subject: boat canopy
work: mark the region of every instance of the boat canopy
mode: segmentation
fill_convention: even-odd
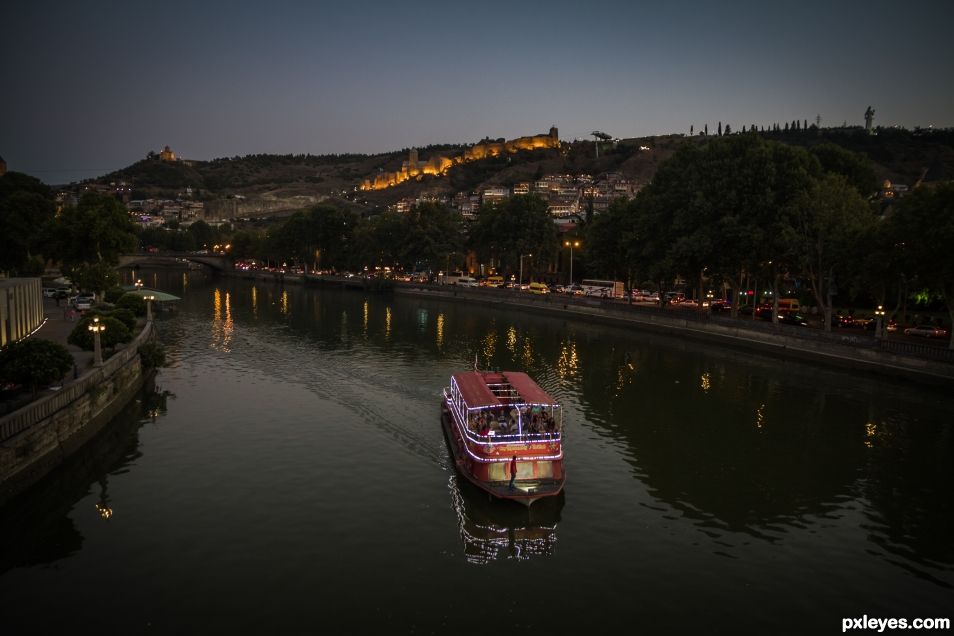
[[[550,396],[533,380],[526,373],[520,372],[504,372],[503,374],[506,379],[521,397],[524,403],[532,404],[551,405],[555,405],[558,403]]]
[[[469,409],[519,404],[547,405],[558,406],[558,403],[533,381],[525,372],[488,372],[472,371],[454,374],[452,384],[456,385],[460,397]]]

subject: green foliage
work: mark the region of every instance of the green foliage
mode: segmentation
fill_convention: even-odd
[[[876,191],[879,184],[871,162],[864,156],[841,147],[830,142],[826,142],[812,147],[811,152],[819,161],[824,171],[842,175],[864,196],[870,195]]]
[[[118,284],[119,280],[118,274],[112,265],[104,262],[93,262],[91,263],[76,263],[63,266],[64,273],[69,277],[72,282],[82,290],[99,293],[106,289],[110,289]]]
[[[122,204],[111,196],[88,191],[80,200],[77,206],[64,209],[56,219],[54,225],[57,253],[66,268],[72,269],[92,264],[116,265],[121,254],[134,251],[137,244],[135,227]],[[101,290],[108,287],[89,287]]]
[[[135,328],[137,323],[137,319],[135,313],[129,309],[120,307],[109,311],[104,314],[107,317],[113,317],[120,321],[132,332]]]
[[[3,242],[0,252],[0,271],[6,271],[13,275],[26,276],[35,275],[43,271],[43,260],[39,255],[53,252],[48,240],[49,227],[53,220],[55,208],[52,193],[49,188],[33,177],[15,172],[10,172],[0,177],[0,236]]]
[[[94,335],[89,330],[89,325],[93,323],[95,318],[99,318],[99,324],[106,328],[100,333],[101,347],[106,348],[114,348],[118,344],[128,342],[132,339],[133,335],[123,322],[116,318],[109,316],[98,316],[91,314],[82,318],[68,337],[68,342],[85,350],[94,350]]]
[[[265,249],[267,255],[277,260],[300,263],[311,269],[316,269],[346,266],[351,255],[355,217],[349,212],[326,206],[317,206],[307,211],[295,213],[281,226],[268,233]]]
[[[926,286],[941,296],[947,307],[954,325],[954,260],[951,256],[951,247],[954,243],[954,183],[949,182],[932,189],[920,188],[910,196],[901,200],[896,212],[889,221],[896,244],[901,246],[900,269],[910,279],[915,277],[919,284]],[[954,349],[954,330],[952,330],[950,347]]]
[[[128,310],[136,316],[144,316],[146,313],[146,301],[138,294],[126,292],[115,303],[116,307]]]
[[[60,379],[74,364],[73,357],[66,348],[57,343],[36,338],[30,338],[9,345],[0,350],[0,376],[4,381],[30,386],[35,394],[38,387]]]
[[[104,301],[108,303],[114,304],[127,292],[119,286],[113,286],[106,291],[104,295]]]
[[[818,305],[826,312],[826,329],[830,329],[831,297],[839,292],[839,285],[847,285],[858,273],[865,248],[861,241],[870,231],[874,218],[870,208],[844,176],[828,174],[810,185],[793,203],[789,224],[783,228],[782,235],[788,246],[794,265],[809,280]]]
[[[152,341],[145,343],[139,347],[138,351],[140,356],[143,367],[150,369],[160,368],[166,366],[166,360],[165,349],[161,343]]]
[[[500,263],[502,271],[517,273],[521,255],[534,254],[530,260],[525,259],[525,272],[528,265],[547,262],[555,259],[558,249],[558,232],[547,210],[547,204],[537,196],[513,196],[498,204],[482,207],[477,220],[471,228],[470,234],[471,244],[482,262],[493,260]]]

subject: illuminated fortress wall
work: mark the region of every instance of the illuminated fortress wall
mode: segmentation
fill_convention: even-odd
[[[449,158],[435,153],[428,161],[420,163],[417,149],[412,149],[407,160],[403,162],[400,170],[393,172],[383,172],[370,179],[364,180],[360,186],[361,190],[380,190],[425,175],[443,175],[454,165],[507,154],[512,154],[520,151],[560,147],[557,127],[551,127],[548,135],[527,136],[507,141],[482,141],[467,149],[461,154]]]

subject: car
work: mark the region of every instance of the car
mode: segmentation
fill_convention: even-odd
[[[533,294],[546,294],[550,291],[547,285],[543,283],[534,282],[529,285],[528,291]]]
[[[898,329],[898,325],[896,321],[892,319],[893,320],[889,320],[886,329],[889,332],[896,332]]]
[[[712,300],[709,304],[711,311],[718,313],[731,311],[731,303],[726,300],[718,300]]]
[[[43,287],[42,292],[43,296],[49,298],[54,298],[56,294],[57,290],[55,288]]]
[[[941,338],[946,337],[948,334],[947,330],[940,327],[936,327],[931,325],[921,325],[904,329],[904,335],[922,336],[920,337],[931,338],[936,337]]]
[[[95,296],[88,294],[81,294],[76,297],[74,305],[78,311],[84,311],[92,308],[95,301]]]
[[[847,328],[852,327],[855,325],[853,316],[849,315],[833,314],[831,320],[831,325],[834,327]]]
[[[808,324],[804,316],[795,311],[789,310],[779,310],[778,315],[778,320],[779,324],[784,324],[802,326],[807,326]],[[767,321],[772,321],[772,310],[761,308],[757,314],[760,319]]]

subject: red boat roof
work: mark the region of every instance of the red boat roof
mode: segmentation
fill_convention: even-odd
[[[506,379],[522,398],[525,403],[540,404],[557,404],[557,402],[542,389],[526,373],[520,372],[504,372],[503,374]]]
[[[506,372],[500,373],[472,371],[455,374],[453,376],[461,396],[469,408],[477,408],[499,406],[504,405],[487,385],[508,383],[519,395],[523,403],[538,404],[557,404],[557,402],[535,383],[525,372]]]
[[[502,404],[493,394],[488,387],[483,375],[476,371],[454,374],[453,377],[457,385],[461,396],[468,407],[475,408],[493,406],[502,406]]]

